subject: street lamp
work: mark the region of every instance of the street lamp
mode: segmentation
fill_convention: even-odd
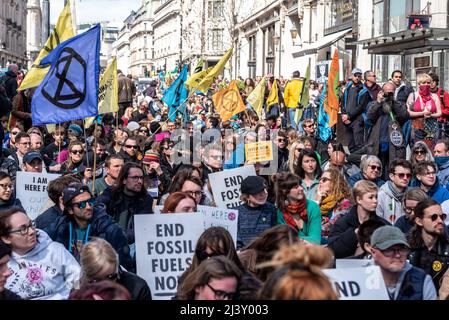
[[[290,28],[291,39],[292,37],[293,46],[301,46],[301,39],[299,39],[299,43],[297,44],[295,43],[299,33],[297,28],[293,25],[291,29]]]

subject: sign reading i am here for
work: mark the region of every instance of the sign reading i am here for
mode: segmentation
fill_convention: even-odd
[[[260,162],[269,161],[273,160],[273,151],[272,142],[270,141],[263,141],[261,142],[254,142],[256,143],[245,144],[245,158],[248,163],[253,163]]]
[[[335,289],[340,300],[389,300],[389,298],[385,284],[379,266],[368,266],[370,267],[358,268],[326,269],[322,270],[334,285]]]
[[[30,219],[34,220],[38,215],[42,213],[42,209],[45,205],[49,198],[47,191],[48,183],[53,180],[54,180],[60,176],[59,174],[41,173],[37,173],[18,171],[16,181],[16,197],[21,200],[22,205]]]
[[[250,166],[245,166],[234,169],[209,174],[210,182],[215,203],[220,208],[230,208],[241,205],[243,203],[240,199],[241,192],[240,189],[241,183],[247,176],[256,176],[254,165],[248,165]]]
[[[212,226],[217,226],[225,228],[231,235],[234,241],[235,246],[237,240],[238,218],[238,210],[229,209],[225,209],[214,207],[199,205],[197,207],[198,213],[201,213],[203,216],[203,225],[205,230]],[[163,206],[155,206],[153,210],[155,214],[159,214]]]
[[[203,223],[204,217],[198,213],[175,213],[177,214],[135,215],[134,220],[135,225],[136,247],[137,274],[141,277],[146,280],[150,287],[153,299],[158,300],[168,300],[176,294],[177,289],[178,279],[190,265],[198,239],[204,230]]]

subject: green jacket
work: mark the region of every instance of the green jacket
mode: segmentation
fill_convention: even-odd
[[[306,201],[307,207],[308,221],[303,225],[303,229],[299,231],[298,236],[302,239],[306,240],[312,243],[320,245],[321,241],[321,213],[318,205],[313,201],[307,199]],[[286,224],[285,220],[282,213],[280,209],[277,209],[277,224]]]

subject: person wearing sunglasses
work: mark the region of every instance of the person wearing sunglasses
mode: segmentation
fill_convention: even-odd
[[[120,156],[122,156],[125,162],[139,162],[138,160],[139,148],[136,137],[132,136],[129,136],[125,141],[122,147],[122,149],[119,153]]]
[[[36,228],[34,224],[22,209],[18,207],[12,207],[0,212],[0,239],[11,248],[12,252],[8,265],[12,274],[7,280],[5,288],[19,295],[22,299],[31,300],[62,300],[67,299],[72,288],[78,280],[80,275],[80,266],[74,257],[60,244],[51,240],[47,233]]]
[[[360,172],[352,175],[348,178],[348,182],[350,187],[354,187],[355,183],[361,180],[365,180],[374,182],[378,188],[384,185],[385,181],[380,178],[382,174],[382,163],[378,157],[371,155],[363,155],[360,164]]]
[[[168,138],[164,138],[160,143],[159,149],[160,159],[160,166],[165,175],[171,179],[173,178],[176,172],[179,165],[175,165],[174,162],[175,147],[173,142]]]
[[[368,247],[373,259],[373,263],[380,267],[382,277],[387,289],[390,300],[437,300],[437,292],[430,276],[422,269],[412,265],[407,260],[410,250],[410,246],[401,230],[392,226],[382,226],[374,231],[371,237],[371,241]]]
[[[67,160],[62,163],[61,166],[60,173],[65,173],[63,174],[72,173],[76,173],[79,166],[81,166],[84,158],[85,150],[81,141],[75,140],[76,141],[71,141],[68,148],[68,156]]]
[[[132,260],[129,254],[127,239],[121,227],[113,221],[111,216],[107,213],[104,205],[99,205],[95,206],[95,201],[87,186],[77,182],[69,184],[63,191],[62,196],[64,208],[63,214],[45,229],[49,236],[55,241],[60,243],[79,261],[83,247],[94,237],[102,238],[109,242],[119,254],[120,263],[127,268],[133,265]]]
[[[419,203],[429,198],[425,192],[419,188],[409,188],[405,193],[402,202],[402,209],[404,214],[399,218],[395,222],[394,226],[399,228],[404,234],[408,234],[412,228],[415,224],[414,220],[415,220],[414,210]]]
[[[418,163],[424,161],[431,161],[431,162],[435,161],[431,151],[424,141],[418,141],[412,146],[411,150],[410,161],[414,169]]]
[[[422,189],[428,196],[436,201],[440,204],[449,199],[449,191],[445,187],[441,186],[437,177],[437,165],[433,162],[428,161],[424,161],[417,164],[415,168],[415,172],[416,180],[412,184],[413,187],[418,187]]]
[[[398,219],[405,214],[401,205],[406,191],[412,176],[412,166],[408,161],[401,159],[396,159],[391,162],[388,169],[390,180],[385,183],[379,190],[378,197],[378,205],[376,211],[377,215],[378,215],[386,220],[393,226]]]
[[[414,210],[415,220],[415,225],[408,235],[408,243],[410,244],[411,252],[408,257],[411,264],[416,267],[424,269],[425,272],[430,275],[437,290],[439,291],[443,276],[449,268],[449,239],[445,223],[447,214],[443,212],[442,208],[434,199],[426,199],[418,204]]]

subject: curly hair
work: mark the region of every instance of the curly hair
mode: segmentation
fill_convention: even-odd
[[[343,194],[344,198],[349,199],[354,203],[354,199],[352,199],[351,189],[347,182],[341,173],[336,168],[332,167],[328,168],[323,174],[327,172],[329,172],[332,185],[332,187],[329,193],[335,195]]]

